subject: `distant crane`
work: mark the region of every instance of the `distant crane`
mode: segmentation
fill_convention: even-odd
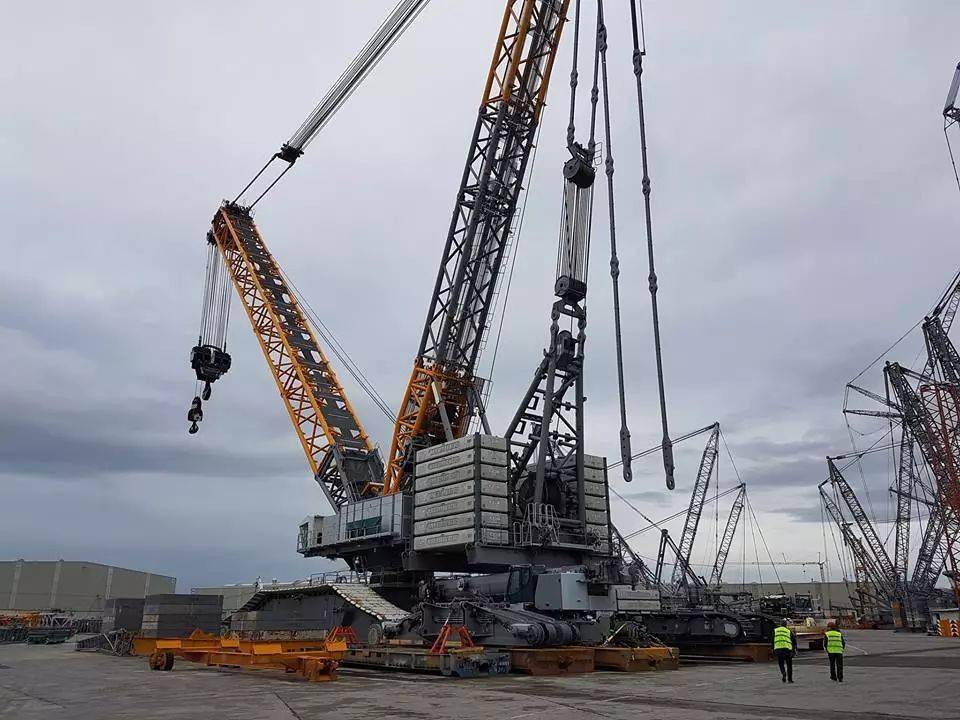
[[[700,460],[697,477],[695,481],[678,549],[678,562],[674,567],[671,580],[671,584],[675,587],[686,582],[685,569],[689,566],[691,554],[709,485],[716,465],[720,428],[719,423],[714,423]]]
[[[898,575],[881,539],[869,519],[854,492],[833,460],[828,458],[828,465],[830,476],[830,481],[839,492],[866,542],[877,570],[881,586],[890,597],[898,597],[903,593],[900,585]]]
[[[928,488],[938,500],[936,511],[932,513],[918,557],[913,579],[915,585],[922,593],[931,591],[943,566],[938,560],[942,556],[956,576],[956,555],[960,548],[956,543],[960,537],[960,477],[957,466],[960,448],[955,445],[955,431],[948,428],[957,428],[958,389],[955,385],[943,383],[930,383],[928,378],[908,370],[897,363],[887,363],[885,373],[902,407],[905,424],[916,441],[936,482],[936,488]],[[912,376],[921,380],[920,393],[913,388],[907,379]],[[960,602],[960,590],[953,580],[954,591]]]
[[[720,586],[723,572],[726,565],[727,559],[746,500],[746,485],[742,483],[732,505],[718,549],[716,557],[710,574],[709,585],[714,586]]]

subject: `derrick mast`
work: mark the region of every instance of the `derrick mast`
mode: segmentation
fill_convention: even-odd
[[[416,450],[464,436],[473,412],[483,413],[476,370],[519,198],[570,0],[508,0],[468,153],[430,304],[411,375],[401,403],[390,450],[383,494],[397,493],[407,486]]]
[[[587,322],[586,305],[593,193],[595,144],[592,140],[586,149],[575,142],[567,146],[572,155],[564,167],[564,199],[549,339],[549,343],[524,396],[505,433],[509,450],[509,492],[514,501],[517,520],[522,518],[524,533],[531,536],[545,523],[544,510],[555,515],[556,542],[580,544],[601,543],[609,549],[610,534],[606,498],[586,495],[586,488],[606,479],[602,469],[585,467],[584,446],[584,356]]]

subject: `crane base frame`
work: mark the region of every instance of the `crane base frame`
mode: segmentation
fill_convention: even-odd
[[[347,651],[347,643],[342,640],[257,641],[243,640],[235,636],[214,636],[197,630],[187,638],[155,638],[135,637],[134,642],[134,655],[146,655],[151,669],[161,671],[173,670],[174,658],[178,657],[188,661],[213,666],[282,670],[288,673],[294,673],[310,682],[323,682],[335,680],[339,661]]]

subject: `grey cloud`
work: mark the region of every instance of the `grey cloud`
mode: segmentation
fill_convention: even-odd
[[[326,510],[249,329],[237,311],[229,339],[235,367],[216,387],[200,435],[187,438],[183,416],[194,386],[184,358],[197,330],[205,227],[221,199],[235,191],[299,121],[389,8],[387,0],[333,6],[294,2],[282,23],[268,5],[245,2],[154,6],[105,1],[96,6],[17,4],[8,11],[0,51],[0,88],[11,111],[0,116],[0,190],[6,200],[0,286],[0,462],[4,488],[16,484],[16,501],[0,504],[0,549],[13,556],[85,555],[168,572],[200,582],[311,572],[291,549],[292,530],[303,515]],[[673,435],[719,419],[771,545],[816,547],[816,485],[825,475],[824,457],[850,447],[840,408],[843,384],[922,315],[952,273],[955,188],[943,147],[939,110],[953,66],[959,8],[940,3],[811,2],[788,8],[760,1],[726,5],[699,0],[688,4],[647,3],[645,83],[667,394]],[[257,212],[257,221],[277,258],[392,406],[398,403],[413,359],[500,12],[499,4],[458,1],[431,5]],[[558,63],[531,181],[510,303],[493,379],[492,425],[502,432],[547,340],[565,125],[567,45]],[[635,450],[659,443],[633,87],[623,21],[610,17],[611,79],[629,419]],[[590,450],[616,459],[618,429],[604,197],[598,194],[591,272],[587,415]],[[678,451],[678,490],[668,494],[656,456],[637,464],[634,485],[612,481],[639,506],[667,515],[686,506],[703,442],[693,441]],[[389,442],[390,425],[341,371],[355,405],[381,447]],[[877,517],[884,518],[886,468],[879,457],[864,466]],[[195,506],[227,503],[217,523],[257,528],[219,538]],[[122,509],[126,521],[88,531],[101,506]],[[721,487],[736,482],[722,450]],[[897,357],[912,363],[916,343],[897,348]],[[613,508],[625,527],[638,518],[626,508]],[[110,490],[125,483],[137,491],[118,500]],[[183,552],[183,538],[197,538],[204,548]],[[161,552],[149,538],[171,537]],[[317,28],[336,28],[316,44]],[[799,516],[772,512],[787,503]]]

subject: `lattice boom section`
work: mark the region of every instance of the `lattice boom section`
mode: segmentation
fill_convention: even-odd
[[[960,512],[960,388],[952,384],[944,383],[922,385],[920,391],[927,411],[934,422],[943,453],[944,472],[937,477],[941,492],[955,512]]]
[[[935,431],[939,438],[943,454],[942,472],[936,474],[938,485],[938,496],[944,529],[942,549],[945,561],[952,571],[956,572],[960,553],[960,387],[952,383],[934,383],[920,386],[920,393],[927,411],[934,422]]]
[[[684,579],[684,565],[689,565],[693,545],[702,513],[703,505],[716,462],[718,451],[719,425],[715,425],[709,437],[701,458],[697,478],[692,494],[679,547],[682,562],[678,562],[674,567],[672,575],[672,582],[675,586]]]
[[[330,366],[295,298],[247,211],[227,203],[218,212],[213,221],[214,235],[232,276],[234,283],[269,365],[315,476],[334,507],[340,507],[347,501],[373,494],[372,483],[382,478],[382,464],[346,397],[338,378]]]
[[[522,184],[570,0],[508,0],[455,206],[413,374],[403,397],[391,449],[390,462],[383,492],[395,492],[402,487],[413,445],[434,442],[424,435],[438,409],[436,398],[424,390],[424,376],[435,372],[446,379],[436,387],[441,391],[440,402],[456,437],[466,430],[468,418],[461,415],[470,403],[464,400],[473,391],[475,371]]]

